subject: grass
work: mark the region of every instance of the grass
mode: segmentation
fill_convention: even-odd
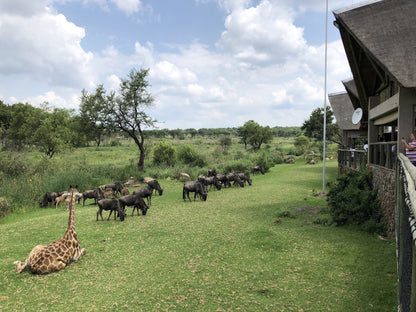
[[[97,207],[77,205],[75,219],[80,246],[87,249],[87,253],[79,262],[69,265],[65,270],[48,275],[33,275],[28,271],[16,275],[12,262],[18,260],[23,261],[36,244],[47,244],[60,238],[66,230],[68,213],[60,209],[37,209],[26,214],[13,214],[0,221],[0,277],[0,311],[379,311],[393,311],[396,307],[396,283],[395,242],[381,240],[377,237],[349,227],[332,227],[312,224],[318,209],[327,206],[324,198],[312,196],[312,189],[319,190],[322,184],[322,166],[307,166],[300,162],[294,165],[277,165],[265,175],[254,176],[252,187],[226,189],[209,192],[207,202],[182,202],[182,183],[175,181],[159,181],[164,189],[164,194],[153,198],[151,207],[146,216],[128,216],[125,222],[115,221],[95,221]],[[335,179],[337,170],[335,161],[329,161],[326,170],[328,179]],[[292,211],[295,218],[278,217],[285,211]]]

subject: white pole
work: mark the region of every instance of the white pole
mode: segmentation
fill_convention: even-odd
[[[323,188],[322,186],[324,194],[325,192],[325,177],[326,155],[326,118],[327,88],[327,53],[328,21],[328,0],[326,0],[326,4],[325,25],[325,69],[324,90],[324,111],[323,132]]]

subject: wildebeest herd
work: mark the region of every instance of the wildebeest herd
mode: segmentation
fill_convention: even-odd
[[[81,200],[84,207],[86,199],[94,199],[94,204],[98,205],[98,210],[96,216],[98,222],[99,215],[103,221],[102,210],[110,211],[107,221],[113,213],[115,221],[118,216],[122,222],[126,216],[126,207],[133,207],[132,217],[136,209],[139,216],[139,209],[143,215],[146,215],[151,203],[152,194],[157,191],[161,197],[163,190],[157,180],[152,179],[147,181],[147,185],[134,191],[132,194],[118,182],[104,185],[92,190],[87,190],[81,193],[75,193],[79,204]],[[194,202],[198,196],[203,201],[207,201],[208,190],[218,190],[229,187],[244,187],[246,184],[251,185],[252,181],[249,173],[245,172],[237,173],[235,172],[227,174],[217,173],[215,169],[210,169],[207,176],[201,174],[196,181],[188,181],[184,183],[182,196],[184,201],[191,200],[189,193],[194,193]],[[68,200],[72,194],[66,191],[60,192],[47,192],[39,203],[40,207],[45,207],[52,204],[56,207],[64,201],[68,207]],[[264,174],[263,170],[259,165],[253,168],[254,173],[258,172]],[[143,200],[146,199],[147,203]]]

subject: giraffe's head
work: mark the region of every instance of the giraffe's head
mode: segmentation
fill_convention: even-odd
[[[16,265],[16,273],[21,273],[26,267],[26,263],[20,261],[16,261],[12,264]]]
[[[75,192],[73,193],[78,193],[78,185],[75,185],[74,188],[71,184],[70,187],[70,192],[72,193],[73,190]]]

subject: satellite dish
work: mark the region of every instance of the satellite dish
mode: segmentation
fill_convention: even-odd
[[[354,110],[352,117],[352,122],[355,126],[357,124],[361,121],[363,114],[363,110],[360,108],[356,108],[358,109]]]

